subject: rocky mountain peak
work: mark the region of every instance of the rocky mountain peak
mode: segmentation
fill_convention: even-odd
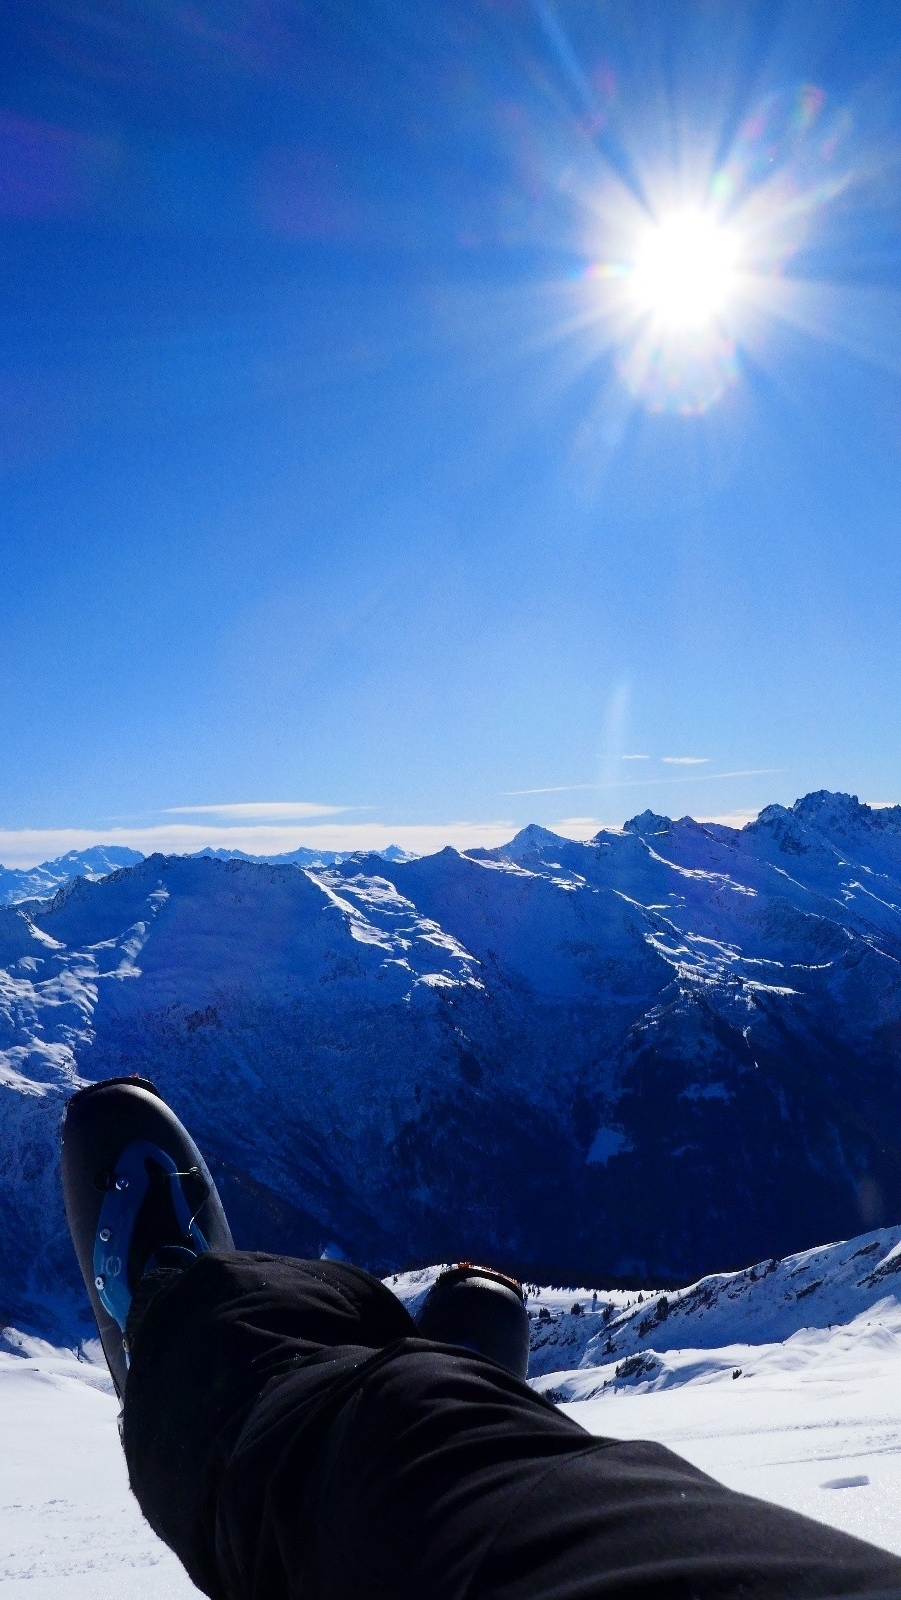
[[[643,837],[671,832],[673,826],[672,819],[664,815],[655,813],[647,808],[644,812],[626,821],[623,825],[624,831]]]

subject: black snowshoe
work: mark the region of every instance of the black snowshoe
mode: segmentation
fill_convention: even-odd
[[[231,1233],[212,1178],[194,1142],[151,1082],[137,1077],[114,1078],[76,1093],[68,1103],[62,1129],[62,1182],[68,1224],[116,1391],[123,1395],[129,1361],[127,1331],[135,1293],[142,1280],[190,1265],[203,1251],[234,1249]]]

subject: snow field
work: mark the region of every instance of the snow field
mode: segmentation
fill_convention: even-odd
[[[896,1309],[891,1316],[879,1314],[867,1325],[753,1350],[738,1346],[716,1352],[679,1352],[672,1362],[684,1381],[669,1387],[629,1393],[611,1390],[592,1400],[565,1404],[563,1409],[592,1432],[613,1437],[657,1439],[736,1490],[770,1499],[901,1554],[901,1319]],[[98,1370],[48,1346],[35,1353],[0,1356],[0,1590],[6,1600],[185,1600],[196,1592],[176,1560],[144,1522],[129,1491],[117,1432],[117,1404]],[[740,1380],[732,1380],[732,1363],[745,1361]]]
[[[621,1438],[650,1438],[664,1444],[733,1489],[787,1506],[901,1555],[901,1307],[889,1301],[875,1314],[834,1330],[805,1330],[780,1345],[727,1347],[717,1351],[680,1350],[667,1356],[657,1387],[641,1386],[633,1393],[612,1389],[589,1400],[564,1403],[562,1408],[591,1433]]]
[[[178,1562],[147,1526],[129,1490],[117,1429],[118,1405],[102,1370],[39,1341],[22,1340],[20,1354],[0,1352],[0,1591],[4,1600],[182,1600],[197,1593]]]

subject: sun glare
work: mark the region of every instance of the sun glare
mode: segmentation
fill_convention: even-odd
[[[699,329],[717,318],[727,307],[737,286],[738,242],[734,232],[699,210],[685,210],[671,214],[645,228],[638,239],[627,286],[636,311],[649,316],[664,329],[677,333],[683,330]]]
[[[661,212],[656,219],[645,212],[623,233],[624,253],[618,265],[605,265],[594,275],[599,283],[599,301],[616,310],[617,367],[629,390],[650,409],[693,413],[704,412],[736,379],[737,326],[748,281],[740,230],[735,225],[718,220],[715,209],[697,206]]]
[[[853,182],[849,118],[839,109],[830,110],[824,92],[810,85],[772,93],[751,109],[716,166],[708,168],[687,127],[682,134],[682,153],[675,167],[636,152],[632,165],[637,182],[626,183],[611,173],[600,184],[593,172],[583,188],[588,263],[577,274],[579,302],[573,328],[589,332],[588,349],[592,357],[611,352],[616,373],[634,400],[652,412],[703,414],[739,382],[747,355],[764,362],[779,348],[771,333],[783,322],[836,339],[833,295],[828,320],[822,315],[823,288],[799,269],[799,258],[824,211]],[[656,149],[645,139],[645,152]]]

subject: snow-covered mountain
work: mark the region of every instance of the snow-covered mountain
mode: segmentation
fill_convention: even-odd
[[[80,875],[92,881],[143,860],[141,853],[125,846],[95,846],[82,851],[73,851],[32,868],[22,869],[8,868],[0,864],[0,906],[18,904],[28,900],[45,898],[54,894],[58,888]]]
[[[850,797],[818,793],[736,830],[645,814],[582,845],[530,827],[501,849],[396,861],[370,855],[316,868],[155,855],[98,883],[76,880],[43,906],[0,910],[0,1196],[9,1225],[0,1239],[0,1277],[11,1311],[34,1310],[72,1276],[57,1192],[55,1137],[64,1096],[73,1083],[123,1070],[152,1074],[211,1155],[240,1239],[312,1252],[330,1245],[384,1270],[432,1260],[485,1255],[538,1281],[676,1283],[901,1219],[901,809],[872,810]]]
[[[143,853],[128,847],[103,845],[71,852],[27,869],[8,868],[0,864],[0,906],[21,904],[29,900],[49,898],[62,886],[79,876],[95,881],[126,866],[134,865],[144,859]],[[354,857],[352,852],[318,851],[305,847],[281,854],[255,855],[236,850],[208,847],[195,854],[222,860],[236,859],[267,864],[292,864],[304,867],[333,865]],[[408,861],[416,857],[391,844],[378,854],[388,861]]]
[[[733,1273],[711,1274],[682,1289],[557,1288],[526,1284],[530,1332],[529,1382],[540,1391],[563,1401],[585,1401],[609,1392],[645,1393],[703,1381],[753,1375],[778,1347],[783,1368],[792,1366],[784,1351],[793,1342],[796,1355],[817,1344],[816,1334],[877,1324],[901,1337],[901,1225],[791,1255],[781,1260],[772,1258]],[[389,1276],[388,1284],[415,1317],[441,1267],[433,1266]]]
[[[365,857],[366,852],[318,850],[302,846],[292,851],[272,854],[253,854],[242,851],[208,847],[194,853],[198,856],[224,860],[234,859],[273,865],[291,864],[303,867],[319,867],[338,864],[345,861]],[[382,850],[373,853],[384,859],[393,862],[415,860],[415,855],[395,845],[389,845]]]

